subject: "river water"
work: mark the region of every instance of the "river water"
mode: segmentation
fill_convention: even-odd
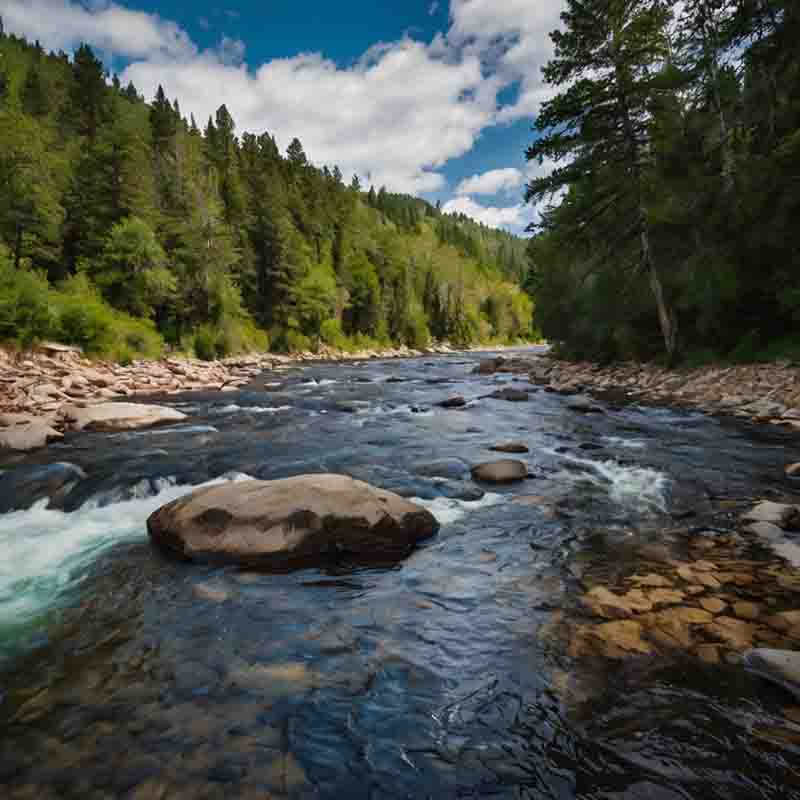
[[[664,800],[800,797],[800,733],[787,727],[781,711],[792,699],[732,664],[710,667],[689,659],[583,665],[539,635],[545,625],[576,602],[576,563],[625,559],[632,542],[654,541],[693,523],[720,501],[786,495],[783,464],[800,460],[800,445],[782,434],[687,411],[605,403],[605,413],[586,415],[569,409],[570,399],[533,389],[522,376],[471,374],[479,355],[456,355],[425,360],[323,365],[266,374],[243,392],[158,398],[190,414],[186,424],[125,434],[75,434],[44,452],[0,464],[0,796],[12,798],[224,798],[247,797],[370,798],[568,798]],[[272,479],[312,472],[341,472],[420,500],[443,522],[439,534],[398,565],[340,565],[276,575],[174,563],[149,547],[144,524],[152,510],[211,480]],[[477,487],[468,477],[469,465],[501,456],[486,448],[510,440],[527,443],[531,480],[508,488]],[[58,462],[83,469],[51,501],[35,488],[36,468]],[[508,385],[533,391],[527,404],[488,399],[486,394]],[[443,410],[435,404],[456,394],[471,400],[464,410]],[[778,727],[786,735],[764,739],[753,731]],[[563,690],[578,678],[578,695]]]

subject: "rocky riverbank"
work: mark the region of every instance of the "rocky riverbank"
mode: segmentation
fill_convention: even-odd
[[[800,431],[800,367],[788,362],[672,370],[652,364],[627,363],[603,366],[589,362],[568,362],[545,356],[531,358],[489,359],[478,368],[485,373],[496,372],[528,373],[531,381],[550,391],[566,395],[590,394],[616,394],[648,403],[691,407],[714,414],[725,414]]]
[[[377,351],[344,352],[323,348],[317,353],[282,355],[268,353],[236,357],[214,362],[191,359],[167,358],[156,361],[135,361],[128,365],[87,359],[78,348],[46,343],[31,352],[15,353],[0,348],[0,448],[25,451],[43,446],[49,441],[59,438],[64,431],[77,427],[75,409],[142,396],[200,391],[234,392],[246,385],[265,370],[287,369],[299,364],[324,361],[357,361],[373,359],[413,358],[432,353],[453,352],[447,344],[435,345],[424,352],[403,347]],[[119,415],[118,419],[133,419]]]

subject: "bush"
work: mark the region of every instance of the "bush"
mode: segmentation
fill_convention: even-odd
[[[341,325],[338,319],[326,319],[320,327],[320,337],[325,344],[340,350],[346,350],[350,344],[346,336],[342,330]]]
[[[206,325],[199,328],[194,335],[193,344],[193,349],[197,358],[207,361],[213,361],[217,359],[217,332],[211,327]]]
[[[50,298],[50,289],[46,277],[38,272],[15,268],[5,253],[0,252],[0,340],[14,342],[24,347],[29,346],[37,340],[53,337],[54,314]]]

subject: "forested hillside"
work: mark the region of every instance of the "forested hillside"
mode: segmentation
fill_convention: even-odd
[[[311,166],[297,138],[283,156],[270,134],[237,133],[234,120],[224,105],[202,127],[160,91],[150,104],[131,86],[109,77],[86,45],[73,55],[47,54],[38,46],[7,34],[0,37],[0,339],[24,344],[51,337],[124,360],[136,354],[157,355],[165,345],[209,359],[250,349],[304,350],[324,343],[340,347],[404,343],[419,348],[433,337],[463,344],[483,340],[511,341],[531,336],[531,300],[518,286],[526,271],[525,241],[440,211],[422,200],[344,181],[339,169]]]
[[[532,266],[529,285],[537,298],[537,318],[546,337],[559,341],[567,353],[604,358],[666,356],[698,360],[721,356],[735,360],[784,355],[800,358],[800,4],[795,0],[567,0],[562,32],[554,34],[555,56],[545,71],[546,80],[560,92],[544,106],[537,121],[539,137],[529,149],[529,158],[557,161],[552,175],[529,185],[530,200],[557,196],[556,206],[544,215],[530,246]]]

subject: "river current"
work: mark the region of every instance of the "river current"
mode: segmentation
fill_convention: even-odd
[[[186,424],[122,434],[74,434],[43,452],[0,461],[0,754],[0,796],[11,798],[478,798],[712,800],[800,798],[800,733],[764,739],[753,730],[785,726],[782,711],[792,699],[734,664],[707,666],[692,659],[583,665],[539,634],[554,617],[575,605],[580,563],[626,559],[631,542],[658,541],[723,500],[786,495],[783,465],[800,459],[800,442],[783,434],[694,412],[607,401],[601,415],[570,410],[570,399],[538,390],[522,376],[471,374],[482,355],[464,354],[428,359],[317,365],[266,374],[240,392],[153,398],[189,414]],[[176,563],[150,548],[144,521],[158,507],[208,481],[279,478],[314,472],[344,473],[425,503],[443,524],[440,533],[397,565],[340,564],[277,575]],[[526,443],[531,479],[510,487],[479,487],[469,479],[469,466],[503,456],[487,448],[508,440]],[[513,403],[486,397],[506,385],[531,391],[530,402]],[[436,404],[456,394],[468,399],[465,409],[445,410]],[[65,486],[45,479],[72,470]]]

